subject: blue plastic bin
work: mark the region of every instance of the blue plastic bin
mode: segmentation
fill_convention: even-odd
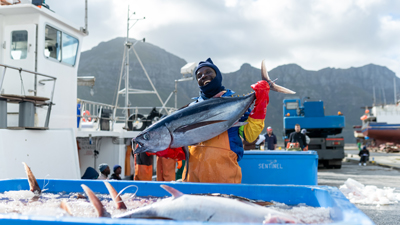
[[[195,193],[212,193],[231,194],[248,198],[269,201],[276,201],[291,205],[296,205],[300,203],[304,203],[310,206],[319,207],[331,207],[331,218],[335,224],[370,225],[374,224],[368,217],[346,199],[344,195],[336,188],[324,186],[293,186],[263,185],[223,184],[191,183],[120,181],[109,181],[118,192],[128,185],[134,184],[138,186],[137,196],[156,196],[161,197],[170,195],[159,185],[166,184],[177,189],[186,194]],[[128,219],[94,218],[61,217],[41,216],[32,216],[9,214],[0,214],[0,224],[58,224],[60,225],[69,224],[158,224],[167,225],[172,224],[176,225],[187,224],[201,224],[203,223],[191,222],[158,220]],[[64,191],[67,192],[83,192],[80,185],[84,184],[91,188],[94,192],[101,193],[108,193],[103,181],[91,180],[49,180],[47,187],[49,192],[56,193]],[[13,180],[0,180],[0,192],[12,190],[28,190],[29,187],[27,179],[15,179]],[[44,184],[43,180],[38,180],[38,184]],[[225,223],[206,223],[211,224],[220,225]]]
[[[305,185],[317,185],[318,156],[316,151],[276,151],[278,150],[270,151],[245,151],[242,160],[238,162],[242,170],[242,184],[282,184]]]

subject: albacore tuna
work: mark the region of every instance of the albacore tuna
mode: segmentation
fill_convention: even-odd
[[[188,169],[189,162],[188,158],[189,156],[187,146],[193,145],[213,138],[224,132],[234,125],[243,115],[255,100],[255,92],[242,97],[221,97],[209,99],[177,111],[157,122],[140,133],[135,139],[138,146],[134,153],[150,152],[154,153],[169,148],[174,148],[185,147],[186,163]],[[288,94],[294,94],[295,92],[280,86],[271,81],[263,61],[261,67],[261,75],[262,79],[268,82],[271,90]]]

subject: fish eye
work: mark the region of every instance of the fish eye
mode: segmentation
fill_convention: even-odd
[[[143,137],[145,140],[149,140],[149,135],[148,134],[144,134]]]

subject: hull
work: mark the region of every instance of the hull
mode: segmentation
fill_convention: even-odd
[[[400,124],[375,123],[369,123],[367,126],[363,127],[362,132],[364,136],[369,136],[367,137],[372,138],[375,140],[377,144],[381,143],[392,142],[398,144],[400,144]]]

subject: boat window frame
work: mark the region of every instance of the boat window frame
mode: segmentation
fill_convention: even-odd
[[[80,44],[80,42],[79,38],[75,37],[76,36],[70,34],[69,32],[65,32],[63,29],[59,29],[58,27],[48,23],[44,23],[44,38],[42,39],[43,41],[43,49],[42,53],[45,59],[55,62],[62,63],[60,64],[66,65],[71,67],[75,67],[77,63],[78,56]],[[46,56],[44,52],[45,52],[46,39],[45,41],[46,36],[45,29],[46,31],[46,26],[48,26],[61,32],[60,39],[61,40],[60,47],[61,51],[60,55],[61,60],[59,60],[55,58]],[[67,34],[67,35],[76,39],[77,40],[77,44],[75,60],[73,65],[69,64],[70,63],[63,62],[62,52],[62,48],[63,40],[62,41],[63,34]]]
[[[10,50],[9,55],[10,59],[15,60],[22,60],[27,59],[28,55],[29,45],[28,47],[28,42],[29,34],[28,30],[24,29],[22,29],[17,30],[12,30],[10,36],[11,34],[10,39]],[[12,53],[10,53],[14,50],[12,50],[12,46],[14,42],[13,41],[13,33],[16,32],[20,32],[22,31],[26,32],[26,50],[25,48],[26,53],[24,58],[18,58],[20,59],[13,58]]]

